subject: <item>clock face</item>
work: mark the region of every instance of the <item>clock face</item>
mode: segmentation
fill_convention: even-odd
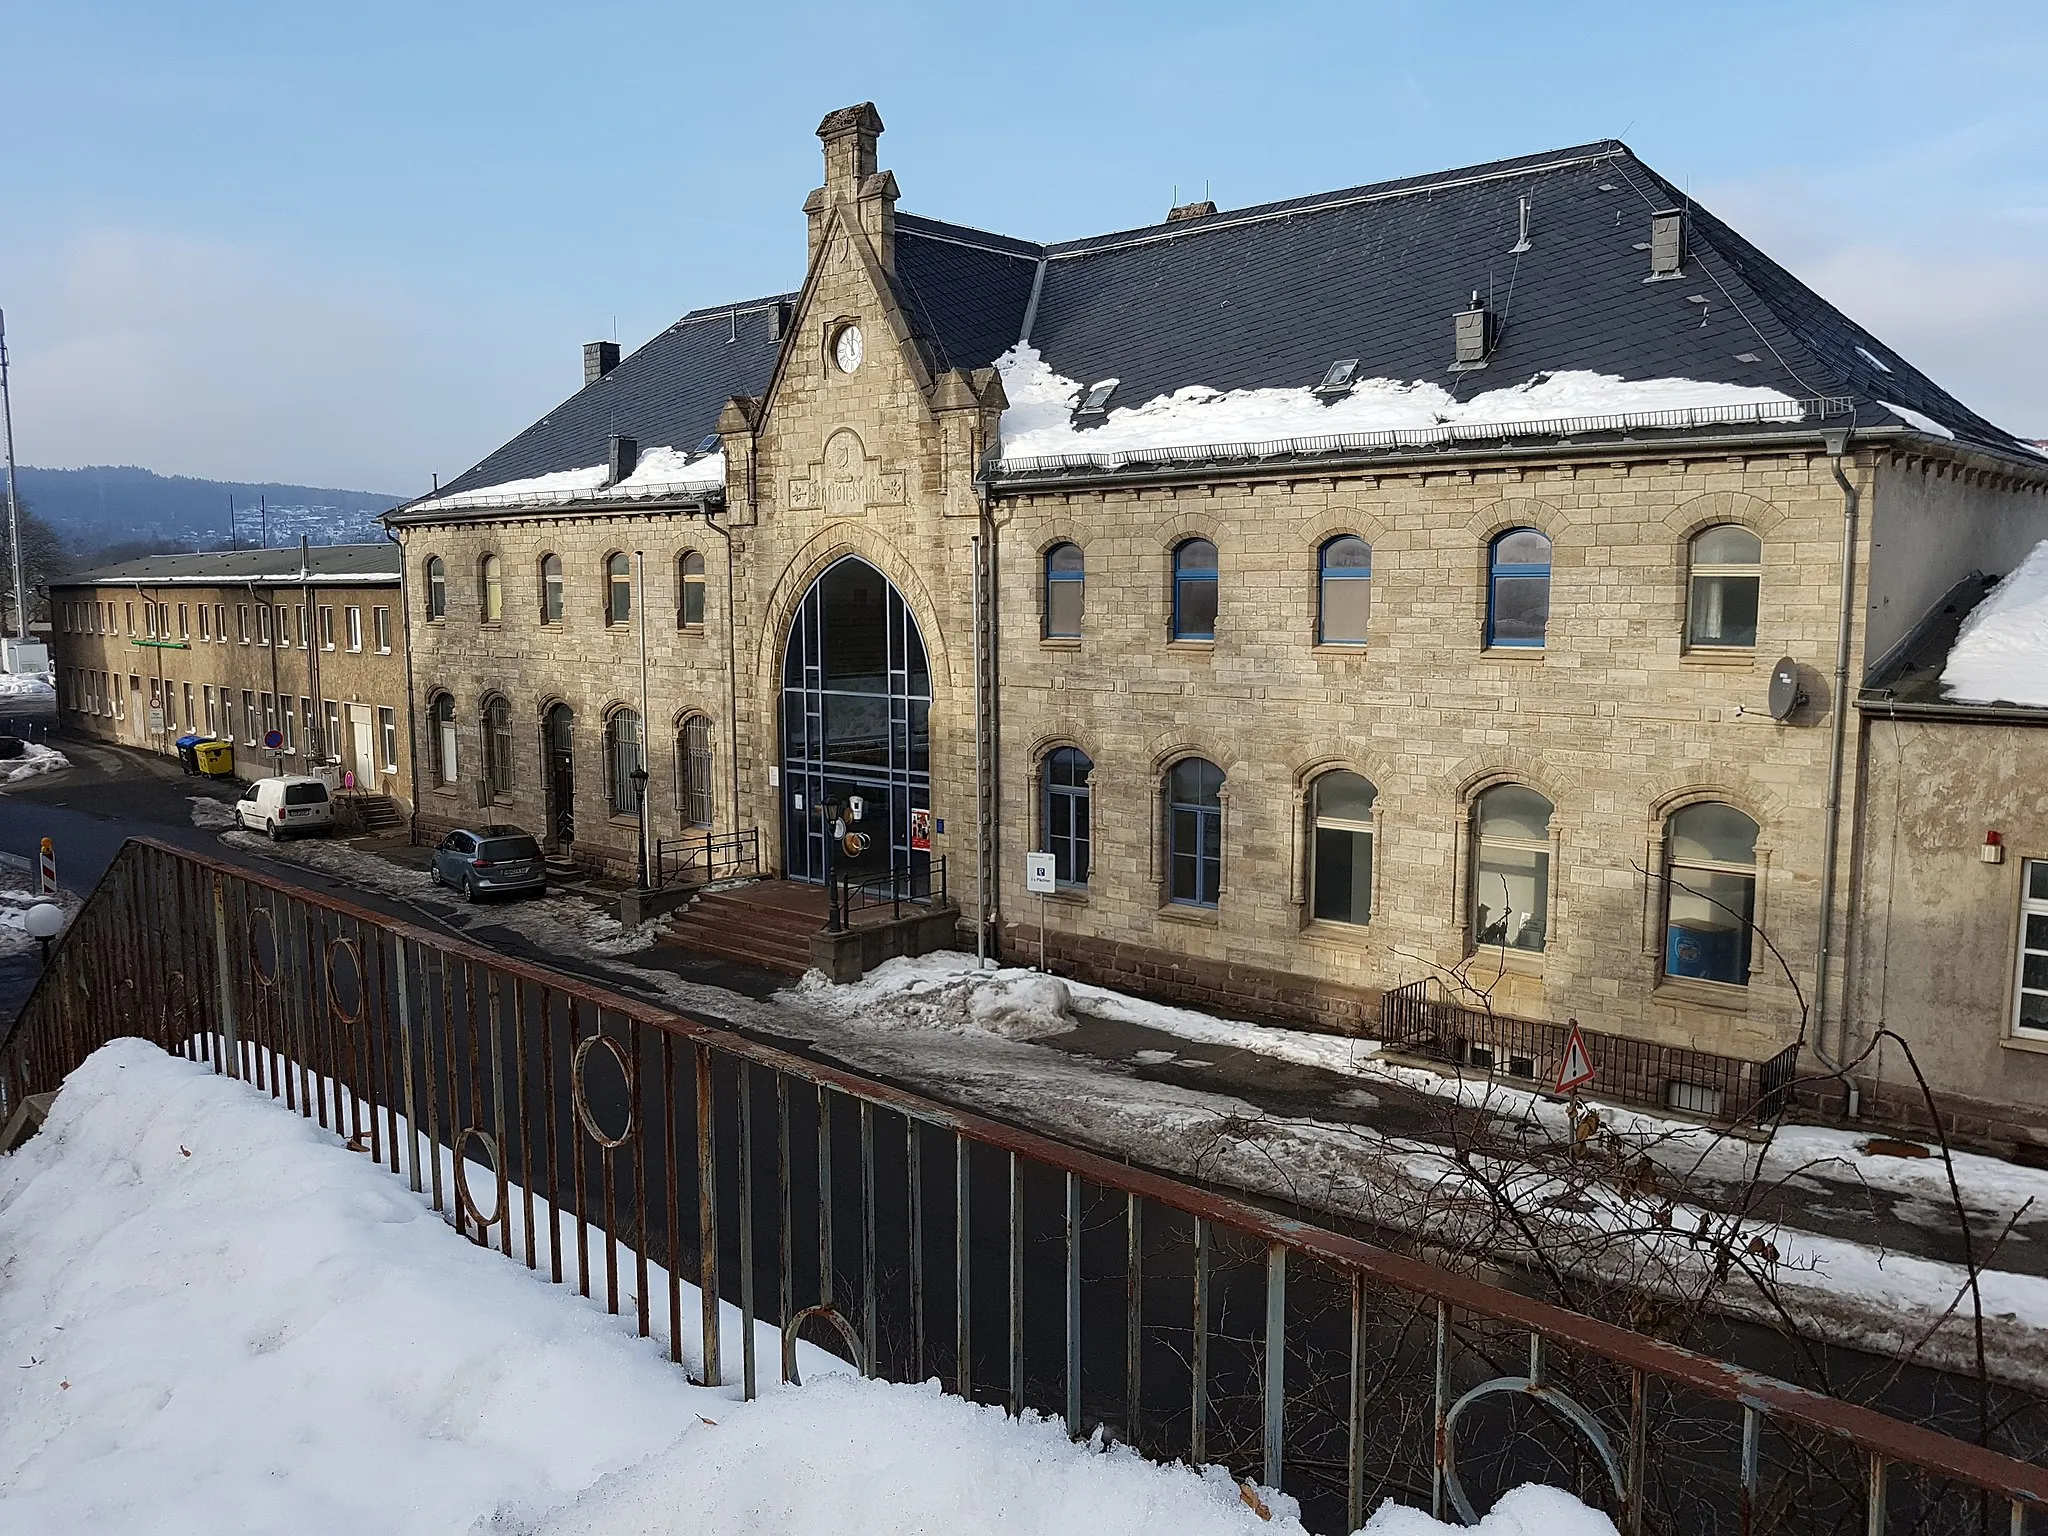
[[[842,372],[851,374],[860,366],[863,356],[863,337],[858,325],[848,325],[839,332],[834,343],[834,357],[837,365]]]

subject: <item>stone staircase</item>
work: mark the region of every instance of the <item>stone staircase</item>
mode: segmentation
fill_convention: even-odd
[[[392,797],[380,794],[354,794],[348,797],[358,824],[362,832],[374,835],[386,835],[405,831],[406,825],[405,817]]]
[[[795,977],[812,967],[810,940],[826,925],[827,899],[823,887],[775,879],[764,879],[705,893],[671,916],[666,926],[669,937],[676,943],[695,952]]]

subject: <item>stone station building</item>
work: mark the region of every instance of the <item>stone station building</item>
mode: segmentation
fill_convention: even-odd
[[[2006,570],[2048,529],[2048,459],[1968,409],[1612,141],[1244,210],[1178,207],[1162,225],[1048,246],[900,213],[871,105],[824,119],[825,183],[808,197],[805,279],[797,291],[691,313],[628,357],[593,343],[581,390],[460,478],[391,515],[407,560],[428,834],[488,806],[614,874],[637,869],[642,770],[656,871],[757,839],[762,873],[812,883],[827,873],[822,803],[863,805],[832,841],[834,867],[932,886],[941,859],[966,942],[1035,954],[1041,920],[1055,969],[1240,1014],[1376,1036],[1437,1059],[1547,1079],[1575,1019],[1627,1096],[1714,1116],[1755,1106],[1805,1047],[1830,1061],[1856,1038],[1847,886],[1862,792],[1854,692],[1970,570]],[[1055,890],[1027,890],[1025,852],[1054,855]]]

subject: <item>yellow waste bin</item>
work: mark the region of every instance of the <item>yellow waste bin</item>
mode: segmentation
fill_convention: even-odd
[[[207,741],[196,744],[194,749],[201,772],[211,776],[230,776],[233,771],[232,744],[226,741]]]

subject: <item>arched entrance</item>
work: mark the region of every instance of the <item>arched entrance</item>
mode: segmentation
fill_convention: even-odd
[[[807,591],[798,607],[785,650],[782,693],[784,868],[788,878],[822,883],[830,870],[867,875],[907,868],[914,893],[925,893],[930,850],[911,846],[913,810],[928,814],[931,803],[929,730],[931,671],[919,628],[901,595],[881,572],[851,555],[832,565]],[[845,830],[854,835],[833,848],[828,866],[826,843],[829,831],[818,809],[829,800],[847,801],[860,796],[862,816]]]
[[[560,850],[566,852],[575,838],[574,803],[573,711],[567,703],[556,703],[544,714],[541,733],[542,756],[546,775],[547,827],[545,835]]]

